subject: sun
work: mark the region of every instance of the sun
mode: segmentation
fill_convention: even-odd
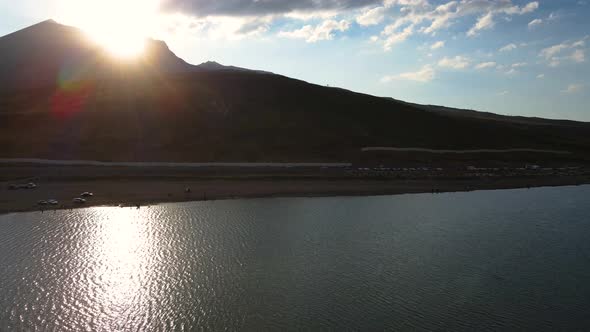
[[[152,33],[157,19],[159,4],[159,0],[60,0],[57,10],[60,21],[79,27],[88,34],[91,39],[100,45],[113,56],[124,59],[133,59],[138,57],[143,53],[148,36]]]
[[[86,30],[90,37],[113,56],[125,59],[135,58],[141,55],[144,51],[146,38],[142,33],[136,33],[128,31],[120,32],[114,31],[110,31],[110,29],[105,29],[100,28],[96,29],[88,29]]]

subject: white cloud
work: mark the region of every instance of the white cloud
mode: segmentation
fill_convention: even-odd
[[[555,67],[559,65],[564,61],[572,61],[578,63],[585,62],[585,51],[579,48],[585,47],[585,40],[589,37],[587,37],[575,42],[565,42],[548,47],[541,50],[539,56],[544,58],[550,66]],[[573,50],[570,56],[562,56],[563,53],[569,50]]]
[[[272,21],[272,17],[267,16],[263,17],[214,17],[196,18],[184,15],[178,14],[176,15],[167,15],[162,17],[159,23],[162,31],[154,36],[156,38],[170,40],[188,38],[205,38],[213,40],[218,40],[222,39],[231,40],[238,40],[247,37],[257,37],[267,32]]]
[[[386,11],[386,7],[375,7],[377,8],[370,9],[366,11],[356,19],[357,23],[362,26],[367,26],[376,25],[380,23],[384,20]]]
[[[584,47],[585,45],[585,39],[587,38],[583,39],[573,43],[572,46],[573,47]]]
[[[556,21],[560,19],[560,15],[554,12],[551,12],[545,19],[539,18],[534,19],[528,23],[528,30],[532,30],[542,25],[547,23]]]
[[[538,79],[544,79],[545,78],[545,74],[540,74],[535,77]]]
[[[579,84],[571,84],[567,86],[566,89],[562,90],[561,92],[565,94],[574,94],[579,92],[582,91],[583,87],[583,85]]]
[[[431,65],[426,65],[418,71],[414,72],[409,72],[396,75],[382,77],[381,82],[384,83],[388,83],[395,80],[407,80],[419,82],[423,82],[423,83],[432,81],[436,77],[436,73],[434,69]]]
[[[495,23],[493,19],[493,12],[488,12],[488,13],[480,17],[477,22],[467,33],[468,36],[476,36],[479,31],[484,30],[490,29],[494,27]]]
[[[549,66],[552,67],[556,67],[560,65],[561,63],[557,58],[553,58],[549,63]]]
[[[438,41],[434,43],[433,43],[430,48],[432,50],[440,49],[441,48],[445,46],[445,42],[443,41]]]
[[[536,0],[535,2],[528,3],[521,11],[521,14],[531,13],[539,8],[539,4]]]
[[[518,69],[524,67],[528,65],[529,64],[525,62],[521,62],[519,63],[515,63],[508,65],[503,65],[499,64],[496,66],[497,70],[502,72],[506,75],[510,75],[508,76],[514,75],[518,73]]]
[[[167,0],[161,2],[161,11],[168,13],[181,13],[196,17],[220,16],[237,17],[251,17],[267,15],[282,15],[300,12],[306,13],[312,13],[326,11],[342,11],[362,8],[372,4],[374,5],[382,2],[382,0],[315,0],[311,1],[307,0],[290,0],[286,1],[282,0]]]
[[[550,14],[547,19],[549,21],[553,21],[557,20],[561,18],[561,15],[558,14],[554,12],[550,13]]]
[[[512,5],[511,1],[506,1],[506,0],[495,2],[490,1],[464,0],[461,4],[469,4],[474,8],[494,5],[486,11],[484,11],[484,15],[480,16],[476,23],[467,33],[468,36],[475,36],[479,31],[493,28],[495,24],[493,19],[495,14],[516,15],[521,15],[533,12],[539,7],[539,3],[537,1],[528,3],[527,5],[521,8],[517,6]]]
[[[585,61],[585,51],[583,50],[577,49],[579,50],[575,50],[570,57],[574,62],[581,63]]]
[[[509,94],[509,91],[505,90],[503,91],[500,92],[496,94],[499,96],[504,96]]]
[[[384,2],[384,6],[387,7],[391,7],[395,5],[409,6],[422,7],[429,6],[428,0],[385,0]]]
[[[471,61],[469,58],[462,56],[454,56],[456,57],[448,58],[450,57],[445,57],[438,62],[438,66],[448,68],[455,69],[464,69],[470,66]]]
[[[553,57],[558,54],[563,50],[569,48],[570,48],[570,46],[566,44],[559,44],[544,49],[541,51],[540,56],[544,56],[547,61]]]
[[[337,10],[318,10],[314,11],[297,11],[291,12],[284,14],[284,17],[288,18],[302,21],[321,20],[333,19],[343,13]],[[279,17],[281,16],[276,16]]]
[[[314,27],[310,25],[303,26],[302,28],[292,31],[283,31],[279,32],[279,36],[282,37],[298,39],[305,39],[309,43],[314,43],[319,41],[328,40],[332,40],[334,37],[334,32],[339,31],[343,32],[350,28],[350,23],[345,20],[338,21],[334,20],[327,20],[322,23]]]
[[[506,45],[499,49],[500,52],[505,52],[513,50],[517,48],[517,45],[513,43]]]
[[[505,71],[505,74],[508,75],[513,75],[519,72],[514,68],[510,68],[509,70]]]
[[[538,1],[521,0],[360,0],[162,0],[161,10],[166,16],[183,15],[198,23],[201,35],[217,39],[223,38],[234,39],[265,34],[271,31],[280,31],[277,35],[287,38],[296,38],[312,42],[334,39],[341,32],[349,30],[353,19],[362,27],[379,25],[385,22],[387,26],[375,37],[370,37],[374,42],[387,50],[417,34],[435,35],[441,31],[462,20],[469,20],[473,27],[464,29],[472,36],[494,27],[494,21],[508,18],[515,15],[523,15],[535,11],[539,6]],[[288,21],[289,26],[282,26],[283,21]],[[299,25],[291,25],[293,20],[298,21]],[[281,24],[278,28],[275,23]]]
[[[583,47],[585,44],[585,40],[581,40],[573,43],[568,43],[566,42],[548,47],[542,50],[541,49],[540,56],[541,56],[548,60],[562,52],[563,50],[575,48],[579,47]]]
[[[438,5],[425,0],[385,0],[384,5],[363,12],[362,16],[375,9],[377,13],[385,9],[385,18],[391,17],[393,21],[384,28],[381,33],[384,48],[387,50],[391,49],[391,45],[404,40],[416,33],[435,35],[438,31],[447,28],[460,19],[467,17],[477,17],[477,23],[466,33],[470,36],[474,36],[484,30],[491,29],[495,24],[494,17],[508,17],[514,15],[522,15],[536,10],[539,6],[538,2],[531,2],[523,6],[514,5],[512,0],[454,0]],[[367,20],[371,23],[375,20]]]
[[[392,47],[396,44],[404,41],[413,34],[413,26],[408,26],[402,31],[398,33],[394,33],[389,35],[386,39],[384,43],[384,49],[388,51],[392,49]]]
[[[528,23],[528,27],[529,29],[533,29],[537,26],[541,25],[543,22],[543,20],[541,19],[535,19]]]
[[[476,69],[483,69],[496,67],[497,63],[495,62],[483,62],[485,63],[481,63],[475,66]]]

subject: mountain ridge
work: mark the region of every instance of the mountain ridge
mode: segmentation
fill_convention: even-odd
[[[391,97],[383,97],[389,99],[415,107],[426,111],[450,114],[461,116],[470,116],[493,120],[519,122],[533,124],[540,124],[548,122],[553,122],[553,124],[561,123],[565,125],[570,124],[588,124],[589,122],[585,121],[568,119],[546,118],[532,116],[516,115],[508,115],[470,109],[464,109],[460,108],[429,104],[419,104],[396,99]]]

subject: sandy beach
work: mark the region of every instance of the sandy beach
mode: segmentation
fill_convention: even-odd
[[[496,177],[492,178],[477,176],[459,178],[455,175],[442,175],[435,177],[426,174],[396,177],[346,177],[342,171],[316,170],[289,170],[271,171],[267,169],[256,171],[208,169],[198,171],[183,169],[146,169],[78,167],[3,166],[0,181],[0,213],[65,209],[93,206],[142,206],[160,203],[225,199],[271,197],[361,196],[464,191],[590,184],[590,177],[587,173],[574,174],[566,176],[559,175]],[[38,188],[31,189],[9,190],[8,185],[16,183],[24,183],[35,182]],[[76,204],[71,201],[84,192],[91,192],[95,195],[84,204]],[[37,201],[51,199],[59,201],[58,206],[39,206]]]

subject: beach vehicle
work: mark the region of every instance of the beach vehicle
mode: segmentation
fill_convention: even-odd
[[[73,203],[78,204],[82,204],[86,203],[86,200],[82,198],[74,198],[73,201]]]
[[[31,182],[31,183],[26,184],[26,189],[34,189],[38,186],[36,184]]]
[[[59,203],[58,201],[54,199],[51,199],[46,202],[50,205],[58,205]]]
[[[44,200],[41,200],[36,204],[41,205],[47,205],[48,203],[48,202]]]
[[[93,193],[89,192],[85,192],[80,195],[82,197],[92,197],[93,195]]]
[[[34,187],[29,188],[29,184],[12,184],[8,186],[8,189],[11,190],[30,189],[36,188]]]

